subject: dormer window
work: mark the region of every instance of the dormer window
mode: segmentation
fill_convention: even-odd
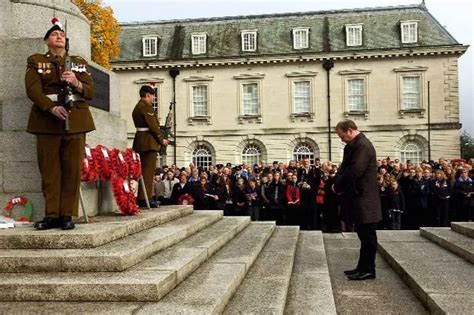
[[[418,31],[417,33],[418,26],[418,22],[416,21],[402,21],[400,25],[401,29],[401,39],[402,43],[417,43],[418,41]]]
[[[362,26],[363,25],[360,24],[356,25],[347,25],[345,26],[346,30],[346,45],[349,46],[361,46],[362,44]]]
[[[143,52],[143,56],[146,57],[157,56],[157,47],[158,37],[156,36],[147,36],[142,38]]]
[[[248,51],[252,52],[257,50],[257,31],[242,31],[241,33],[242,51]]]
[[[191,40],[191,44],[192,54],[194,55],[201,54],[205,54],[207,50],[206,51],[206,46],[207,34],[203,33],[195,33],[197,34],[192,34]]]
[[[309,28],[296,28],[294,29],[293,30],[293,48],[296,49],[304,49],[309,47]]]

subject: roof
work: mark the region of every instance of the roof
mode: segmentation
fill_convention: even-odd
[[[172,20],[167,21],[122,23],[120,38],[121,53],[114,63],[143,61],[147,62],[219,58],[226,58],[280,55],[294,55],[310,53],[379,50],[412,47],[427,47],[460,45],[428,11],[425,5],[412,5],[368,8],[258,15]],[[418,44],[401,44],[400,21],[418,21]],[[346,47],[345,24],[363,24],[363,45],[356,47]],[[292,28],[309,27],[309,49],[294,50],[292,40]],[[191,55],[191,33],[207,33],[207,53],[203,55]],[[241,47],[241,34],[242,30],[257,30],[257,52],[242,52]],[[156,35],[158,39],[158,55],[153,57],[142,57],[142,37]]]

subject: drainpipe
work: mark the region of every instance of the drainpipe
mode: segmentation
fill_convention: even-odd
[[[177,166],[177,139],[176,118],[176,78],[180,73],[180,71],[176,68],[172,68],[169,72],[170,75],[173,79],[173,93],[172,97],[173,115],[173,120],[174,140],[174,147],[173,164]]]
[[[326,70],[327,74],[327,109],[328,131],[328,157],[330,162],[332,159],[332,151],[331,130],[331,102],[330,97],[331,99],[330,88],[330,70],[334,67],[334,63],[332,60],[329,59],[325,60],[322,66]]]
[[[431,113],[430,94],[430,81],[428,81],[428,90],[427,109],[428,123],[427,121],[428,140],[428,161],[431,161]]]

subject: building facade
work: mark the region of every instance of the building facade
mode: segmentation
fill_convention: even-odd
[[[202,165],[230,162],[234,164],[281,161],[308,157],[341,162],[343,145],[334,132],[335,123],[346,118],[353,119],[375,145],[378,156],[418,162],[428,159],[459,157],[459,132],[458,59],[467,48],[456,41],[434,18],[424,5],[361,9],[166,21],[122,24],[121,54],[112,64],[112,68],[121,78],[121,113],[128,122],[128,134],[131,142],[135,132],[130,113],[138,100],[138,90],[142,84],[151,84],[159,92],[155,107],[163,125],[172,101],[176,99],[176,154],[171,147],[163,163],[183,165],[193,162]]]

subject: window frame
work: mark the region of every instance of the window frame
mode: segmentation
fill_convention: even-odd
[[[364,45],[363,44],[363,24],[347,24],[345,25],[346,37],[346,46],[351,47],[355,47]],[[360,36],[356,39],[358,39],[357,42],[351,43],[349,33],[350,29],[359,30],[359,32]]]
[[[264,151],[262,147],[257,143],[253,142],[248,142],[250,143],[246,143],[240,153],[241,164],[245,163],[245,162],[249,164],[249,165],[260,164],[263,159],[264,155]],[[252,148],[259,152],[255,155],[250,156],[248,153],[244,153],[245,150],[252,149]],[[253,156],[257,156],[257,160],[253,162]],[[249,157],[252,157],[252,161],[249,160]]]
[[[159,37],[154,35],[148,35],[142,37],[142,56],[145,57],[153,57],[158,55],[158,41]],[[154,54],[152,53],[146,53],[146,51],[147,43],[146,45],[147,40],[153,40],[154,42]]]
[[[411,140],[407,140],[401,145],[400,150],[400,161],[405,164],[407,160],[409,160],[413,163],[417,164],[421,163],[424,160],[425,156],[425,149],[422,143],[420,143],[417,141]],[[417,151],[411,150],[407,150],[405,147],[409,145],[415,145],[418,149]],[[417,154],[419,159],[418,161],[413,160],[412,156],[411,155],[416,154]],[[407,159],[407,155],[410,155],[410,159]]]
[[[304,156],[303,158],[299,160],[297,159],[297,155],[304,155],[308,158],[310,159],[310,164],[314,166],[315,158],[315,148],[309,143],[305,141],[301,141],[297,143],[293,149],[292,154],[292,159],[296,161],[300,161],[304,159]],[[304,147],[305,147],[309,149],[309,154],[304,154],[307,152],[297,152],[297,148],[298,149]]]
[[[210,117],[209,116],[209,84],[207,83],[197,83],[195,84],[191,84],[191,92],[190,90],[191,96],[191,117],[196,118]],[[196,114],[195,101],[194,96],[195,98],[194,90],[195,92],[195,88],[203,88],[201,87],[205,87],[206,94],[205,99],[205,104],[206,114],[204,115],[198,115]]]
[[[207,164],[208,165],[202,167],[207,170],[208,169],[210,165],[212,165],[215,158],[212,150],[208,145],[204,144],[200,143],[202,144],[197,144],[195,145],[193,150],[191,153],[191,160],[194,165],[198,166],[202,166],[202,164],[198,161],[200,157],[201,158],[206,158],[205,164]],[[197,155],[196,151],[197,152],[201,150],[207,152],[207,155]]]
[[[208,37],[207,33],[192,33],[191,36],[191,54],[194,55],[203,55],[207,53],[207,37]],[[200,40],[203,39],[204,43],[202,47],[202,51],[196,51],[195,48],[195,42],[196,40]]]
[[[418,21],[414,20],[410,20],[406,21],[401,21],[400,24],[400,28],[401,40],[402,44],[409,44],[418,43]],[[410,31],[409,27],[411,26],[414,25],[414,39],[411,39]],[[404,27],[407,26],[408,28],[407,33],[404,32]]]
[[[257,51],[258,47],[257,45],[258,41],[257,39],[258,37],[257,30],[245,30],[241,31],[241,50],[244,52],[253,52]],[[253,35],[253,49],[245,49],[245,35]]]
[[[310,46],[309,39],[310,41],[309,36],[310,28],[308,27],[300,27],[296,28],[293,28],[292,31],[293,45],[293,49],[298,50],[304,49],[308,49]],[[302,45],[297,46],[296,34],[299,32],[303,32],[304,31],[305,32],[305,36],[306,46],[302,46]]]
[[[338,71],[342,79],[343,103],[343,112],[345,117],[347,118],[351,116],[363,116],[367,119],[369,119],[370,107],[370,97],[369,99],[370,91],[370,84],[369,77],[372,70],[365,70],[360,69],[356,70],[346,70]],[[349,107],[349,80],[363,80],[364,84],[363,86],[364,90],[364,94],[365,108],[361,110],[354,110]]]

